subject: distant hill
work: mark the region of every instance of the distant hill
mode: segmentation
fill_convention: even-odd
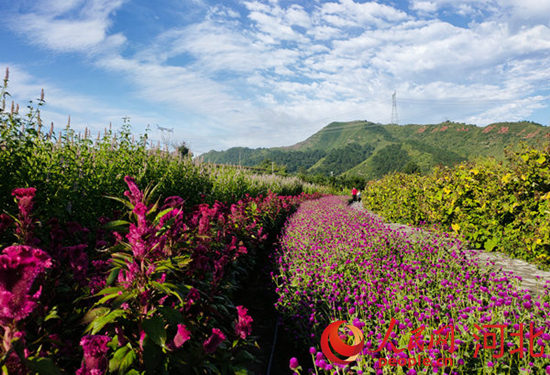
[[[517,146],[522,142],[530,144],[540,144],[550,140],[550,128],[533,122],[508,122],[496,123],[483,127],[460,123],[450,122],[428,125],[385,125],[364,121],[333,122],[300,143],[287,147],[253,149],[240,147],[231,148],[225,151],[211,151],[202,155],[204,161],[222,164],[240,164],[246,166],[255,166],[267,159],[279,165],[286,165],[288,173],[301,172],[341,175],[354,175],[369,179],[378,178],[391,171],[415,171],[428,172],[435,164],[450,165],[484,156],[492,156],[498,159],[503,159],[505,148]]]

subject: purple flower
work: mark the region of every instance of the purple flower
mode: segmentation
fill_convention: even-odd
[[[222,331],[216,328],[212,328],[212,334],[208,339],[204,341],[203,346],[204,349],[206,353],[213,353],[217,348],[226,338]]]
[[[299,367],[299,363],[297,358],[296,357],[292,357],[289,362],[289,368],[293,370]]]
[[[246,339],[247,336],[251,334],[252,329],[251,324],[254,320],[247,314],[248,310],[242,306],[237,306],[238,320],[235,326],[235,333],[243,339]]]
[[[107,344],[111,341],[110,337],[102,335],[87,335],[82,338],[80,342],[84,352],[83,361],[82,359],[81,367],[77,370],[76,375],[101,375],[106,372],[108,363],[107,358],[107,353],[108,349]]]
[[[0,256],[0,324],[5,325],[11,322],[21,320],[30,314],[36,305],[36,300],[40,294],[40,290],[32,296],[28,295],[35,279],[38,276],[47,268],[51,267],[51,261],[49,256],[42,250],[28,246],[19,245],[6,248]]]
[[[174,346],[177,348],[181,347],[184,343],[190,339],[190,332],[189,332],[184,324],[178,324],[177,327],[177,332],[174,338]]]

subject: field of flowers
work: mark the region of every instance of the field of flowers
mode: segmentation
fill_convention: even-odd
[[[244,374],[257,363],[259,352],[252,327],[264,317],[250,316],[248,300],[237,297],[249,287],[246,283],[265,260],[286,219],[304,200],[318,198],[320,188],[297,179],[255,175],[239,169],[207,165],[152,146],[146,134],[135,141],[126,122],[118,133],[109,129],[95,138],[87,130],[80,136],[68,126],[64,130],[44,129],[40,115],[43,98],[23,116],[14,104],[6,110],[7,74],[0,92],[0,305],[0,366],[2,374],[60,374],[99,375],[107,373],[130,374]]]
[[[544,296],[533,296],[526,290],[520,290],[514,276],[486,271],[472,256],[465,253],[463,242],[451,235],[420,231],[409,234],[394,230],[365,213],[349,209],[343,197],[326,197],[319,200],[305,202],[287,222],[278,257],[278,272],[273,275],[278,295],[277,307],[305,347],[310,347],[311,360],[292,358],[289,366],[299,373],[310,367],[317,373],[400,374],[434,373],[459,374],[517,374],[550,372],[550,301],[548,284]],[[321,334],[330,323],[340,319],[360,329],[365,336],[365,346],[357,360],[346,366],[332,363],[324,355],[320,347]],[[427,365],[384,366],[380,359],[406,359],[420,356],[430,359]],[[438,358],[451,358],[454,365],[439,366]],[[494,333],[497,341],[491,340]]]
[[[319,197],[317,195],[281,196],[274,194],[246,198],[228,206],[218,202],[190,207],[178,196],[168,197],[162,201],[151,201],[151,190],[141,191],[132,177],[124,178],[129,189],[117,200],[126,212],[116,220],[100,217],[110,230],[101,229],[92,236],[89,229],[74,222],[64,224],[54,217],[46,223],[39,223],[33,216],[36,188],[18,188],[11,193],[18,206],[18,214],[2,216],[0,231],[4,236],[0,258],[0,331],[2,338],[0,362],[4,373],[15,374],[40,373],[45,374],[74,373],[85,375],[111,373],[127,374],[154,373],[244,373],[253,361],[254,338],[250,336],[253,320],[246,306],[234,305],[233,300],[247,274],[253,271],[259,256],[265,256],[268,237],[278,233],[287,216],[302,200]],[[91,246],[87,240],[96,238]]]
[[[533,148],[525,146],[518,152],[509,154],[507,160],[503,163],[488,159],[474,163],[467,163],[451,168],[440,168],[426,176],[399,173],[388,175],[377,181],[370,182],[364,190],[363,199],[365,207],[378,213],[388,220],[416,225],[422,222],[436,224],[445,230],[452,230],[464,236],[472,246],[489,251],[502,251],[512,256],[538,263],[545,267],[550,267],[550,145],[545,148]]]

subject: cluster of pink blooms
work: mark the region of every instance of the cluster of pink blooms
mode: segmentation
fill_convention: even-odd
[[[0,325],[3,337],[2,353],[7,353],[11,348],[13,339],[24,338],[24,332],[20,330],[19,322],[31,314],[36,307],[39,298],[42,292],[42,285],[37,288],[33,287],[36,279],[40,277],[46,269],[52,266],[51,257],[44,251],[35,247],[39,242],[34,236],[34,222],[31,215],[35,193],[35,188],[23,188],[14,190],[12,194],[16,199],[19,210],[18,218],[12,218],[7,215],[2,215],[0,227],[0,233],[15,223],[16,227],[15,234],[21,244],[10,246],[4,249],[0,255]],[[21,366],[13,351],[8,359],[8,366],[12,368],[14,373],[21,372]]]

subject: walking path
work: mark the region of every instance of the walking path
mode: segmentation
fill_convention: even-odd
[[[511,258],[505,254],[497,252],[486,252],[482,250],[470,249],[470,255],[479,257],[480,263],[486,267],[495,269],[521,277],[521,287],[529,290],[536,294],[543,294],[543,287],[546,282],[550,283],[550,272],[540,270],[534,265],[522,260]],[[374,213],[364,208],[360,202],[356,202],[350,205],[350,208],[358,210],[365,211],[370,215],[374,216],[385,222],[392,230],[400,230],[408,234],[412,234],[415,230],[411,226],[395,223],[388,223],[385,219]]]

